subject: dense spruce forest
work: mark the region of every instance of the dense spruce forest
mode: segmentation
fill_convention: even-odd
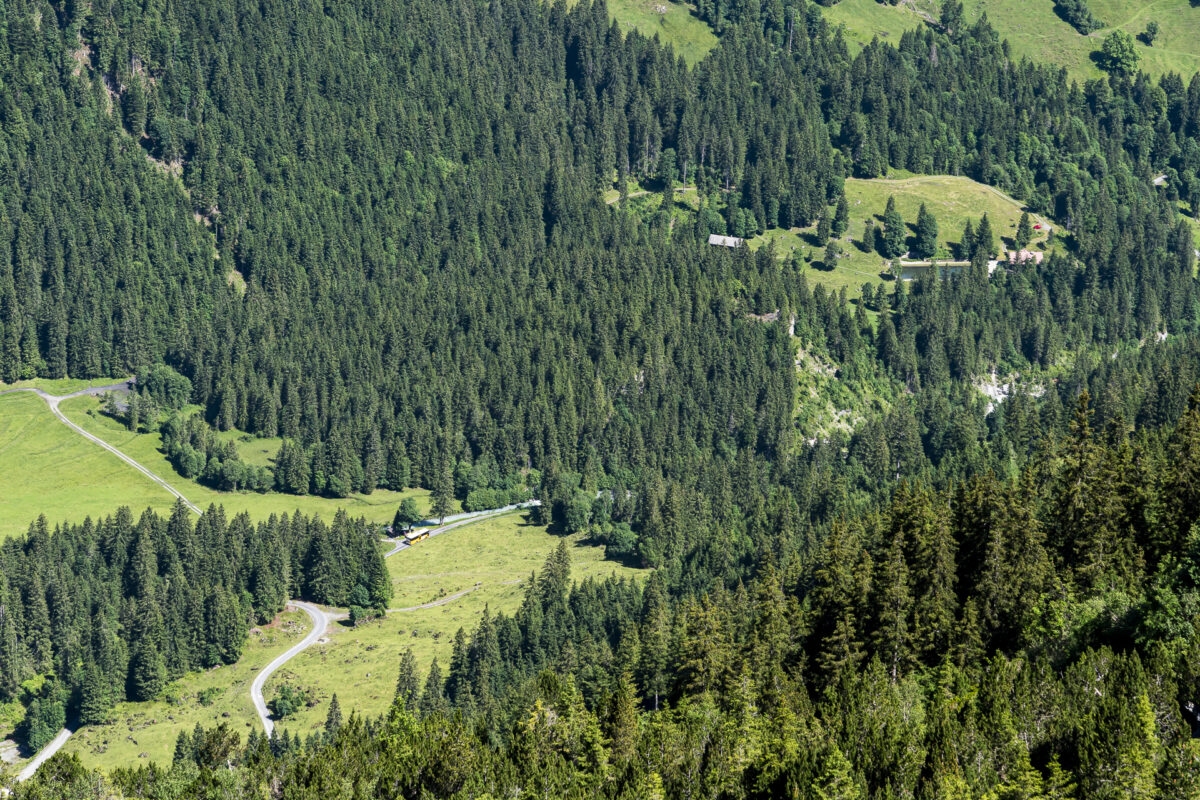
[[[181,501],[165,519],[147,510],[136,522],[127,508],[102,521],[50,528],[42,518],[25,535],[0,546],[0,698],[31,696],[22,738],[34,750],[49,741],[63,725],[67,712],[84,724],[103,721],[117,701],[153,699],[171,680],[191,670],[238,661],[250,626],[271,621],[290,597],[343,606],[357,593],[364,604],[384,609],[392,591],[372,527],[338,514],[331,524],[297,515],[253,523],[245,513],[227,521],[222,510],[213,507],[196,522]]]
[[[333,494],[451,483],[463,495],[477,467],[489,491],[530,475],[554,530],[585,531],[615,556],[655,569],[646,580],[573,583],[565,547],[548,559],[516,615],[484,615],[422,683],[400,657],[397,700],[377,717],[337,718],[307,741],[212,729],[181,736],[173,763],[92,775],[70,757],[56,757],[16,797],[234,797],[1189,798],[1200,796],[1200,630],[1200,311],[1192,227],[1180,212],[1200,205],[1200,78],[1116,76],[1078,86],[1059,71],[1012,59],[993,29],[948,0],[937,22],[854,54],[807,0],[700,2],[721,44],[692,70],[659,43],[613,25],[603,2],[478,1],[193,3],[9,0],[0,18],[0,379],[126,375],[150,365],[147,393],[162,406],[201,405],[203,420],[174,417],[164,432],[178,470],[218,485]],[[0,697],[29,703],[27,742],[43,742],[66,717],[96,721],[120,698],[144,699],[183,671],[236,659],[251,624],[270,618],[288,597],[382,605],[390,585],[370,530],[351,520],[225,518],[213,508],[194,524],[179,508],[169,519],[128,514],[50,529],[42,522],[0,547]],[[859,304],[809,281],[801,264],[772,251],[707,247],[706,236],[812,224],[840,202],[846,177],[880,177],[896,170],[964,175],[1000,188],[1063,226],[1050,257],[987,275],[994,244],[970,234],[971,268],[867,293]],[[869,386],[888,402],[850,433],[799,430],[796,347],[820,357],[846,386]],[[707,212],[681,219],[633,214],[601,193],[626,181],[696,187]],[[272,480],[233,468],[210,428],[285,437]],[[1033,375],[990,409],[973,382],[1014,373]]]

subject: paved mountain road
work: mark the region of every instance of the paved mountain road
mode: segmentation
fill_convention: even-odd
[[[345,614],[326,612],[313,604],[292,599],[287,605],[304,611],[312,622],[312,630],[299,642],[272,661],[255,676],[250,689],[251,700],[267,735],[271,734],[274,727],[262,693],[266,682],[273,673],[323,637],[331,621],[346,618]],[[108,392],[129,390],[132,379],[120,383],[88,388],[63,395],[52,395],[38,388],[21,388],[0,390],[0,394],[30,391],[45,400],[53,414],[64,424],[83,437],[105,449],[179,499],[194,513],[202,514],[201,510],[166,481],[132,458],[72,422],[61,412],[59,405],[63,400],[84,395],[98,396]],[[533,500],[496,509],[452,515],[442,520],[443,524],[429,533],[435,536],[465,525],[522,508],[540,505],[540,501]],[[74,732],[64,727],[53,740],[29,761],[17,776],[18,781],[28,780],[44,762],[60,750]],[[447,604],[475,590],[479,585],[432,602],[402,609],[389,609],[388,613],[408,612]],[[392,555],[413,546],[402,540],[386,556]]]
[[[270,719],[270,715],[263,698],[262,691],[267,679],[288,661],[318,641],[326,632],[330,616],[315,605],[300,601],[289,601],[288,605],[296,607],[305,612],[312,622],[312,630],[298,643],[272,661],[256,675],[251,685],[250,695],[266,734],[270,737],[275,723]]]
[[[514,504],[494,509],[489,509],[477,512],[466,512],[459,514],[447,516],[443,521],[449,520],[450,524],[444,524],[431,530],[428,534],[430,538],[440,535],[456,528],[488,518],[524,508],[535,507],[541,504],[541,500],[532,500],[522,503]],[[383,556],[388,557],[415,546],[405,541],[402,536],[387,540],[396,545]]]

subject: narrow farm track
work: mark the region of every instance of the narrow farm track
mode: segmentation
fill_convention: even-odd
[[[56,418],[81,436],[98,445],[141,473],[169,493],[182,501],[186,507],[198,515],[202,513],[201,509],[190,501],[168,482],[123,452],[94,435],[89,433],[66,417],[59,408],[61,402],[68,399],[85,395],[96,396],[112,391],[128,390],[128,381],[100,387],[93,387],[64,395],[52,395],[40,389],[32,388],[22,388],[3,390],[0,394],[19,392],[31,392],[45,400]]]
[[[469,588],[456,593],[431,602],[404,608],[388,609],[386,613],[400,613],[432,608],[448,604],[480,588],[478,584]]]

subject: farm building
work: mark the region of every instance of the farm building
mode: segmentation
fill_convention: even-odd
[[[710,234],[707,242],[711,245],[716,245],[734,248],[741,247],[744,243],[744,239],[736,237],[714,234]]]

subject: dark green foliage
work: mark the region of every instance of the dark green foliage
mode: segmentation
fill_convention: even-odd
[[[139,370],[135,385],[137,390],[146,394],[156,402],[160,407],[172,410],[179,410],[191,400],[192,385],[190,380],[167,365],[157,365],[150,368]]]
[[[906,241],[907,233],[904,222],[896,208],[894,196],[889,196],[883,219],[882,238],[883,245],[882,254],[888,258],[897,258],[907,251]]]
[[[1030,218],[1028,212],[1023,212],[1020,218],[1014,239],[1016,248],[1019,250],[1027,247],[1033,237],[1033,230]]]
[[[916,241],[914,249],[914,253],[918,258],[929,259],[937,255],[938,245],[938,224],[935,216],[927,210],[926,205],[922,204],[919,210],[916,225]]]
[[[304,689],[287,684],[282,684],[274,696],[267,704],[273,718],[277,720],[286,719],[312,703],[308,694]],[[327,723],[327,727],[331,720],[339,724],[335,728],[340,726],[340,708],[336,705],[336,695],[331,703]]]
[[[238,660],[252,619],[265,623],[281,610],[288,596],[345,606],[351,593],[369,609],[386,607],[391,588],[371,526],[337,515],[331,525],[301,516],[276,518],[253,525],[244,514],[227,521],[221,509],[212,509],[193,524],[190,512],[179,503],[168,520],[147,511],[136,523],[127,508],[102,521],[51,529],[40,519],[25,536],[7,540],[0,548],[0,619],[0,656],[7,670],[0,690],[4,699],[23,699],[29,707],[27,737],[52,737],[63,724],[65,708],[87,725],[106,720],[112,705],[126,699],[153,699],[169,681],[190,670]],[[18,684],[38,673],[52,673],[36,697],[24,698]]]
[[[414,498],[406,497],[398,507],[393,519],[392,527],[394,535],[407,530],[413,526],[412,525],[421,520],[421,515]],[[468,511],[476,509],[467,508]]]
[[[332,697],[325,721],[325,732],[330,735],[335,734],[342,725],[343,721],[341,709],[337,697],[336,692]]]
[[[1173,198],[1144,179],[1152,170],[1179,176],[1179,199],[1196,204],[1200,86],[1175,77],[1067,84],[1059,71],[1012,61],[986,21],[968,22],[957,3],[944,3],[942,23],[851,53],[808,2],[700,2],[696,11],[722,33],[721,46],[693,71],[651,40],[618,32],[601,4],[445,3],[130,7],[102,0],[58,9],[18,6],[4,17],[0,218],[0,377],[113,375],[143,364],[173,364],[211,427],[284,437],[273,480],[278,489],[343,497],[379,486],[429,486],[440,518],[456,497],[472,505],[536,484],[546,520],[606,543],[614,555],[657,568],[645,581],[571,581],[567,545],[554,551],[514,615],[486,613],[456,636],[447,677],[434,664],[412,717],[412,678],[384,722],[351,719],[308,749],[286,734],[253,742],[235,759],[228,735],[182,737],[171,774],[124,770],[111,778],[125,794],[198,795],[260,795],[266,785],[304,796],[912,797],[1165,794],[1183,784],[1195,757],[1183,716],[1196,685],[1197,416],[1186,401],[1200,362],[1194,244]],[[19,697],[21,680],[53,674],[59,695],[94,720],[121,698],[150,696],[184,670],[236,660],[251,620],[269,620],[290,595],[353,608],[356,622],[385,607],[390,587],[371,528],[348,520],[189,518],[181,508],[169,521],[129,515],[49,532],[44,522],[0,551],[0,672],[2,696]],[[764,250],[709,248],[704,234],[811,225],[843,197],[842,179],[898,171],[963,174],[1003,189],[1064,226],[1064,244],[1042,264],[986,272],[998,242],[986,216],[962,236],[972,268],[875,291],[853,306]],[[854,433],[797,431],[797,368],[808,362],[849,391],[868,388],[878,407],[850,411]],[[599,201],[614,177],[695,185],[705,211],[669,225]],[[243,486],[211,429],[177,421],[168,438],[200,473]],[[1053,368],[1054,376],[987,409],[972,385],[980,376]],[[907,250],[906,225],[889,202],[879,249],[892,258]],[[135,428],[154,426],[167,393],[145,392],[128,412]],[[50,764],[45,781],[88,786],[74,761]],[[914,249],[933,248],[927,211]],[[92,63],[72,74],[81,37]]]
[[[1136,72],[1140,58],[1135,46],[1133,37],[1126,31],[1118,29],[1106,36],[1101,48],[1099,61],[1102,68],[1111,73],[1118,76],[1131,76]]]
[[[1086,0],[1056,0],[1055,9],[1056,13],[1081,34],[1085,36],[1096,30],[1105,27],[1104,23],[1098,20],[1093,16]]]
[[[839,238],[845,234],[849,224],[849,209],[848,202],[844,193],[839,196],[836,207],[835,214],[832,222],[831,231],[833,236]]]
[[[1159,34],[1159,24],[1156,20],[1151,20],[1146,23],[1144,31],[1141,35],[1141,39],[1149,46],[1153,46]]]

